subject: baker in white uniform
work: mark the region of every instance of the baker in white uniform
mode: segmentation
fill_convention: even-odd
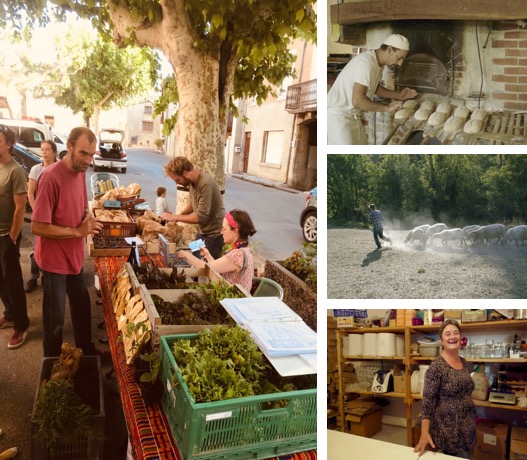
[[[402,106],[402,101],[414,98],[418,93],[414,90],[406,87],[400,91],[394,91],[384,88],[380,83],[384,65],[392,70],[400,66],[407,55],[409,50],[409,42],[406,37],[393,33],[386,38],[380,48],[366,51],[353,58],[343,69],[328,93],[328,145],[367,145],[367,137],[361,118],[361,112],[393,112]],[[382,98],[393,100],[387,105],[371,100],[375,94]]]

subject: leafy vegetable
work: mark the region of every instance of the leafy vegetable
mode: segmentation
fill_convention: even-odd
[[[219,327],[213,330],[206,330],[200,333],[198,340],[178,340],[173,345],[173,352],[180,371],[196,402],[207,402],[255,395],[260,393],[260,381],[262,373],[266,367],[264,357],[246,330],[237,326],[232,328],[224,327]]]
[[[206,298],[201,296],[196,292],[189,292],[180,297],[177,301],[172,302],[166,301],[159,296],[154,294],[151,296],[163,324],[182,324],[189,325],[212,324],[234,324],[233,320],[223,307],[217,302],[213,302]]]
[[[179,271],[175,267],[169,274],[156,267],[155,267],[148,263],[144,263],[139,267],[135,267],[134,270],[140,284],[145,284],[148,289],[183,289],[188,288],[186,281],[186,274],[184,270]]]
[[[53,459],[57,443],[60,439],[73,439],[80,434],[89,439],[100,439],[100,435],[92,425],[89,420],[95,413],[94,409],[84,403],[75,391],[73,382],[67,378],[54,381],[50,380],[45,382],[41,387],[38,396],[36,410],[36,417],[39,426],[38,437],[44,439],[47,448]]]

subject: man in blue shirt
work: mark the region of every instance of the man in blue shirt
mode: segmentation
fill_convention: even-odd
[[[387,242],[391,245],[391,239],[384,235],[383,234],[383,224],[384,220],[382,215],[380,211],[376,209],[375,204],[370,204],[369,208],[370,212],[368,219],[368,223],[372,224],[373,230],[374,239],[378,249],[381,249],[381,244],[378,238],[380,238]]]

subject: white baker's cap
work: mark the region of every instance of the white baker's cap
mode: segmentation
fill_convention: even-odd
[[[409,41],[407,38],[402,35],[396,34],[391,34],[384,40],[383,44],[392,46],[393,47],[400,49],[400,50],[409,51],[409,45],[410,47]]]

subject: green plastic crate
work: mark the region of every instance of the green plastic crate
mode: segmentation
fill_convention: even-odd
[[[97,370],[98,380],[92,384],[99,389],[99,404],[98,413],[91,417],[91,425],[101,436],[101,440],[91,440],[81,435],[71,439],[58,441],[54,460],[103,460],[104,443],[103,439],[105,430],[105,415],[103,385],[100,359],[99,356],[82,356],[80,362],[79,367],[87,367]],[[51,358],[43,358],[35,398],[32,415],[31,428],[32,437],[31,442],[31,458],[34,460],[46,460],[51,459],[45,445],[45,441],[37,437],[38,429],[38,425],[35,419],[36,404],[40,385],[43,379],[50,379],[53,364],[57,361],[57,357]]]
[[[161,366],[160,377],[164,386],[162,405],[183,460],[198,459],[262,459],[316,448],[317,425],[316,420],[316,382],[313,389],[254,396],[206,403],[196,403],[183,379],[171,350],[173,343],[177,340],[198,338],[198,334],[161,336]],[[277,400],[289,400],[288,406],[278,409],[264,410],[261,405]]]

